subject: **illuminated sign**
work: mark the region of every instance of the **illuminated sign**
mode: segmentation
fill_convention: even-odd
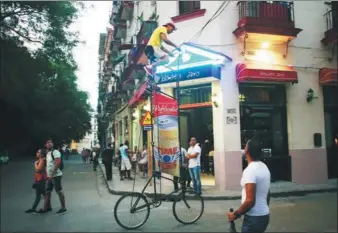
[[[175,51],[173,56],[169,58],[169,62],[165,65],[160,65],[156,67],[155,80],[158,80],[159,84],[181,81],[203,78],[210,77],[214,77],[220,80],[220,70],[222,66],[228,61],[232,61],[232,59],[225,55],[191,43],[185,43],[180,46],[182,52]]]
[[[209,64],[210,65],[207,65],[196,67],[187,68],[182,70],[165,72],[163,73],[156,73],[155,80],[158,84],[172,83],[173,82],[190,80],[204,78],[209,77],[213,77],[219,79],[220,79],[221,75],[221,66],[217,65],[213,65]]]

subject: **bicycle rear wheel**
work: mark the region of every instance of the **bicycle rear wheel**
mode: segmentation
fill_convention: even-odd
[[[203,197],[202,197],[198,194],[192,190],[191,191],[185,190],[178,196],[173,204],[173,214],[176,220],[181,223],[186,225],[188,224],[192,224],[196,222],[200,219],[203,214],[204,210],[204,202]],[[186,213],[191,217],[184,218],[184,216],[180,213],[182,212]]]
[[[150,207],[148,201],[145,196],[140,193],[130,193],[121,197],[116,203],[114,209],[114,216],[117,223],[122,227],[128,230],[133,230],[138,228],[145,224],[145,223],[149,217],[150,213]],[[136,222],[131,224],[131,221],[136,218]],[[140,218],[137,218],[138,214],[142,214]],[[137,208],[141,208],[138,211]]]

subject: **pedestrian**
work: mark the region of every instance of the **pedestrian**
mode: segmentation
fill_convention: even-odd
[[[67,145],[65,151],[65,159],[68,160],[70,155],[70,149]]]
[[[105,168],[107,181],[113,180],[112,179],[112,166],[114,154],[114,150],[111,143],[108,143],[107,147],[102,151],[102,162]]]
[[[53,143],[52,139],[47,139],[45,145],[47,150],[46,161],[47,180],[46,183],[46,192],[44,202],[44,208],[39,211],[39,213],[45,213],[51,210],[52,210],[51,205],[51,192],[52,192],[54,188],[57,194],[58,194],[61,207],[56,213],[61,214],[61,213],[65,213],[67,211],[65,201],[65,196],[63,192],[62,184],[62,180],[63,174],[60,168],[60,166],[62,163],[61,153],[57,150],[53,150]]]
[[[147,170],[148,160],[148,156],[147,145],[144,145],[143,148],[143,150],[141,154],[140,159],[138,163],[143,174],[143,177],[146,177],[147,175]]]
[[[31,208],[25,211],[25,213],[36,213],[36,209],[40,202],[41,196],[45,196],[45,188],[47,176],[46,171],[46,150],[42,149],[39,149],[36,153],[36,157],[37,159],[34,164],[35,170],[35,175],[34,179],[33,188],[35,189],[36,193],[34,202]]]
[[[189,142],[190,146],[188,150],[186,158],[187,158],[188,162],[189,173],[193,183],[193,187],[195,192],[200,195],[202,194],[201,190],[201,186],[200,171],[201,173],[200,165],[201,149],[199,145],[198,146],[197,141],[195,137],[192,137]]]
[[[176,176],[173,177],[174,188],[176,192],[179,189],[178,184],[179,183],[181,184],[181,188],[185,188],[186,187],[186,183],[188,176],[187,176],[188,174],[186,157],[187,151],[182,146],[179,159],[180,173],[180,177]]]
[[[138,147],[136,146],[134,146],[134,149],[132,155],[131,161],[132,167],[132,171],[133,169],[134,174],[136,174],[137,166],[137,160],[139,156],[139,154]]]
[[[99,154],[100,152],[99,145],[97,145],[93,148],[91,156],[93,161],[93,171],[96,171],[97,170],[98,160]]]
[[[248,141],[245,147],[245,155],[248,162],[248,165],[243,172],[241,181],[242,193],[242,197],[241,206],[236,211],[228,213],[228,221],[234,221],[244,215],[244,218],[241,231],[244,232],[264,233],[269,223],[269,219],[270,185],[270,172],[266,165],[262,162],[260,160],[262,153],[261,141],[254,139]]]
[[[125,179],[125,178],[129,180],[133,180],[131,177],[130,171],[132,167],[130,161],[128,148],[129,144],[127,140],[124,144],[120,144],[120,148],[119,148],[121,156],[121,171],[120,173],[121,179],[120,179],[121,181]]]

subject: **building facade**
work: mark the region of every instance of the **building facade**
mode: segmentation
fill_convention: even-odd
[[[206,165],[213,168],[215,186],[222,190],[238,187],[244,164],[242,153],[247,140],[257,137],[261,140],[264,148],[264,160],[270,169],[273,180],[284,180],[302,184],[326,183],[328,178],[337,176],[333,164],[337,163],[338,119],[337,55],[336,47],[337,41],[336,27],[337,11],[336,2],[298,1],[294,2],[268,1],[264,2],[180,1],[145,1],[125,2],[113,1],[113,8],[110,20],[113,27],[110,47],[107,51],[108,57],[104,70],[113,70],[108,74],[112,87],[114,110],[109,124],[112,128],[117,144],[129,139],[132,146],[140,146],[150,142],[139,121],[149,108],[146,78],[141,66],[148,62],[144,54],[144,48],[153,30],[169,21],[173,21],[179,29],[169,36],[171,40],[185,48],[186,58],[181,60],[179,65],[172,61],[169,70],[164,67],[158,70],[161,90],[173,96],[177,95],[176,81],[180,81],[180,129],[181,143],[184,147],[188,146],[189,137],[195,136],[202,145],[206,139],[211,142],[210,148],[213,152],[213,162]],[[221,54],[228,59],[215,70],[209,71],[205,65]]]

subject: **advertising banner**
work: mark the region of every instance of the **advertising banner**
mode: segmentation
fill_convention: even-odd
[[[179,159],[180,155],[179,144],[179,138],[178,115],[178,105],[177,100],[171,97],[162,94],[154,91],[153,96],[153,105],[154,127],[153,136],[154,134],[154,155],[156,162],[156,170],[175,176],[180,176],[180,166]]]

